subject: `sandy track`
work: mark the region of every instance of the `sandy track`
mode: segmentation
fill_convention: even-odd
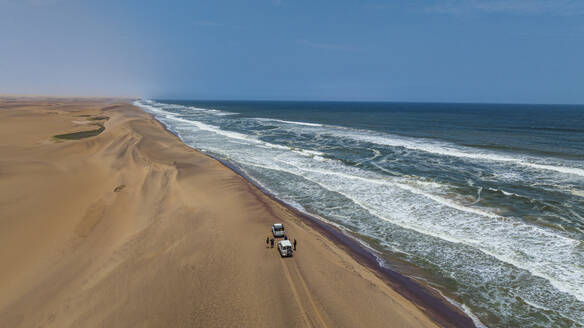
[[[283,271],[293,293],[298,306],[303,315],[306,326],[315,327],[328,327],[317,305],[308,289],[307,285],[302,276],[295,261],[292,259],[287,260],[281,259]],[[308,309],[303,304],[309,305]]]
[[[0,288],[0,327],[126,327],[130,326],[171,327],[267,327],[276,325],[288,327],[421,327],[434,325],[419,308],[392,290],[371,271],[307,225],[291,211],[266,196],[242,178],[216,161],[184,145],[148,115],[134,107],[116,100],[74,99],[5,99],[0,100]],[[299,240],[298,250],[293,258],[280,258],[275,248],[265,248],[265,239],[273,222],[284,222],[290,237]],[[96,116],[108,116],[104,131],[97,136],[78,140],[54,140],[51,136],[94,129],[84,121]]]

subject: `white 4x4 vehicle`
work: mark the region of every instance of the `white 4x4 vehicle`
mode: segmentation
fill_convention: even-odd
[[[285,233],[283,224],[279,223],[277,223],[272,225],[272,232],[275,238],[276,237],[283,237]]]
[[[288,240],[281,240],[280,242],[279,240],[277,247],[279,252],[282,257],[292,257],[293,255],[292,245],[290,241]]]

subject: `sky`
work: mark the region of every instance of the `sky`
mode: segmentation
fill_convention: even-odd
[[[169,1],[0,0],[0,93],[105,96],[124,96],[165,99],[244,100],[296,100],[539,103],[584,104],[584,0],[495,0],[325,1],[321,0]]]

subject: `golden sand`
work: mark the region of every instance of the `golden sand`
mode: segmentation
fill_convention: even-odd
[[[241,177],[218,162],[184,145],[149,115],[130,105],[114,99],[78,99],[2,98],[0,104],[0,327],[183,327],[426,327],[435,326],[420,308],[394,291],[371,270],[355,261],[349,254],[313,229],[287,208],[271,199]],[[274,222],[284,222],[289,237],[298,239],[298,250],[293,258],[281,258],[274,248],[266,248],[265,241]],[[100,123],[106,128],[97,135],[70,139],[53,136],[96,130]]]

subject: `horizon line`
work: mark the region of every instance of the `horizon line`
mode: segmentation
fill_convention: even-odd
[[[187,98],[167,98],[153,97],[149,98],[141,97],[139,99],[151,100],[184,101],[217,102],[313,102],[346,103],[401,103],[424,104],[449,104],[472,105],[521,105],[544,106],[584,106],[584,103],[538,103],[516,102],[482,102],[460,101],[424,101],[402,100],[313,100],[309,99],[305,100],[275,99],[224,99],[202,98],[198,99],[194,98],[189,99]]]
[[[332,103],[401,103],[424,104],[444,104],[467,105],[519,105],[542,106],[584,106],[584,103],[554,103],[548,102],[537,103],[504,101],[500,102],[494,101],[475,102],[471,101],[426,101],[404,100],[350,100],[346,99],[342,100],[306,99],[301,100],[297,99],[253,99],[229,98],[225,99],[209,98],[194,98],[172,97],[156,97],[134,96],[126,95],[122,96],[118,95],[68,95],[46,94],[40,94],[0,93],[0,98],[10,97],[51,98],[93,99],[100,98],[127,100],[151,99],[156,100],[179,101],[221,102],[308,102],[323,103],[327,102]]]

